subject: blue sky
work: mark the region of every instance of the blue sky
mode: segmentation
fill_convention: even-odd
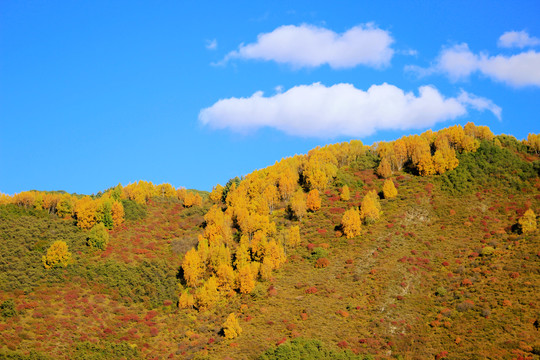
[[[496,134],[507,133],[521,139],[540,130],[540,3],[536,1],[495,2],[491,1],[338,1],[271,1],[212,2],[162,1],[5,1],[0,2],[0,192],[11,194],[27,190],[55,190],[91,194],[118,184],[144,180],[206,190],[233,177],[267,166],[284,157],[304,153],[316,146],[359,138],[366,144],[471,121],[478,125],[488,125]]]

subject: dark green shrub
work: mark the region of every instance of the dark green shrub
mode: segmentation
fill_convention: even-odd
[[[361,355],[356,355],[347,350],[345,351],[333,350],[327,349],[319,340],[306,340],[298,338],[288,342],[284,343],[279,346],[269,349],[259,357],[259,360],[294,360],[298,359],[311,360],[333,359],[342,360],[361,360],[365,358]]]
[[[136,221],[137,220],[145,218],[147,214],[145,205],[141,205],[132,200],[122,199],[122,204],[124,208],[125,215],[124,216],[126,220]]]

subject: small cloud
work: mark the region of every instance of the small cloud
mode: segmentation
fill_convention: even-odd
[[[405,69],[416,73],[421,76],[437,73],[445,74],[453,81],[457,81],[464,80],[474,73],[479,73],[494,80],[508,84],[515,87],[536,86],[540,86],[540,53],[532,50],[514,55],[510,56],[501,55],[493,56],[483,53],[476,54],[471,51],[466,43],[462,43],[442,50],[434,65],[428,68],[423,68],[412,65],[406,66]]]
[[[199,113],[199,122],[216,129],[230,129],[237,132],[249,132],[264,127],[275,128],[287,134],[306,137],[329,138],[339,136],[353,136],[360,137],[369,135],[379,130],[404,129],[416,129],[430,127],[440,122],[454,119],[467,114],[469,107],[479,111],[489,110],[500,117],[500,110],[489,100],[463,92],[458,98],[446,98],[431,86],[423,86],[418,89],[418,94],[404,91],[396,86],[385,83],[381,85],[373,85],[366,91],[358,89],[351,84],[343,83],[327,87],[319,83],[296,86],[285,92],[266,97],[260,91],[247,98],[234,98],[222,99]]]
[[[216,50],[218,45],[216,39],[211,39],[213,40],[206,40],[206,44],[205,47],[209,50]]]
[[[274,88],[274,89],[277,94],[278,92],[278,94],[283,92],[284,87],[281,85],[279,85]]]
[[[505,48],[521,48],[535,46],[540,44],[540,39],[535,37],[530,37],[526,31],[509,31],[501,35],[498,41],[498,46]]]
[[[327,64],[332,68],[350,68],[362,65],[379,68],[388,65],[395,51],[390,47],[394,40],[387,31],[377,28],[372,24],[368,24],[356,26],[341,34],[325,28],[304,24],[299,26],[289,25],[279,27],[268,33],[259,34],[256,42],[245,45],[240,43],[238,50],[229,52],[222,61],[222,64],[232,59],[250,59],[270,61],[286,64],[299,68],[306,67],[316,67]]]
[[[477,96],[473,94],[467,93],[466,91],[462,90],[460,95],[456,98],[460,103],[471,106],[474,109],[478,111],[483,111],[487,110],[489,111],[501,121],[502,115],[502,110],[499,106],[495,104],[489,99]]]
[[[404,50],[399,50],[398,53],[402,55],[409,56],[416,56],[418,55],[418,51],[413,49],[406,49]]]

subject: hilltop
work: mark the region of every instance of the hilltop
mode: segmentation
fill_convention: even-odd
[[[92,196],[32,191],[0,197],[0,356],[10,359],[159,359],[164,358],[193,359],[375,358],[450,359],[477,358],[538,359],[540,354],[539,329],[540,242],[536,215],[540,210],[540,136],[532,134],[524,142],[470,123],[464,127],[458,126],[367,146],[357,140],[314,149],[307,154],[283,159],[274,165],[216,187],[209,193],[142,181],[124,186],[120,185]]]

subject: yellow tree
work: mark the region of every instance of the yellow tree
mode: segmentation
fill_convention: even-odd
[[[298,180],[299,176],[297,172],[287,166],[280,174],[278,179],[278,183],[279,191],[281,195],[281,198],[287,200],[294,192],[298,184]]]
[[[272,213],[274,209],[275,205],[278,200],[279,194],[277,187],[272,184],[267,186],[264,190],[262,194],[262,197],[266,203],[269,209],[270,213]]]
[[[68,250],[68,245],[63,241],[55,241],[47,251],[46,255],[42,257],[43,266],[47,269],[61,266],[66,267],[71,260],[71,254]]]
[[[114,201],[111,209],[114,227],[118,227],[120,225],[124,222],[125,213],[124,208],[121,202],[119,201]]]
[[[377,173],[380,177],[384,178],[388,178],[392,175],[392,171],[390,163],[390,161],[388,161],[387,157],[383,157],[377,169]]]
[[[383,185],[383,194],[385,199],[388,199],[393,198],[397,196],[397,190],[395,187],[394,182],[390,179],[386,179]]]
[[[314,212],[315,211],[320,209],[321,205],[321,200],[318,189],[313,189],[308,193],[307,198],[306,205],[308,209],[309,210]]]
[[[211,276],[208,280],[204,282],[202,286],[197,289],[195,293],[195,299],[196,305],[199,310],[204,310],[208,309],[214,305],[219,300],[220,296],[218,289],[218,282],[215,276]]]
[[[407,150],[406,143],[403,139],[399,139],[393,142],[393,151],[394,155],[393,160],[393,164],[396,170],[400,171],[407,160]]]
[[[352,238],[361,234],[361,221],[360,214],[356,208],[352,208],[344,212],[341,223],[342,225],[343,231],[347,238]]]
[[[297,190],[294,194],[291,199],[290,203],[290,207],[292,211],[298,220],[302,221],[302,217],[306,215],[306,201],[305,196],[302,190]]]
[[[193,307],[195,303],[194,296],[190,293],[188,289],[184,289],[180,294],[178,301],[178,304],[179,308],[191,308]]]
[[[341,190],[340,192],[340,196],[341,200],[346,201],[350,200],[350,191],[348,186],[346,185],[344,185]]]
[[[98,201],[92,200],[89,196],[85,196],[77,201],[75,205],[75,213],[77,221],[77,226],[83,229],[90,229],[96,224],[97,220],[98,207],[99,207]]]
[[[237,277],[238,285],[240,292],[244,294],[248,294],[252,292],[252,291],[255,286],[255,279],[256,273],[255,275],[249,263],[239,268]]]
[[[288,240],[288,245],[292,247],[297,247],[300,243],[300,232],[299,227],[300,226],[296,225],[295,226],[291,226],[289,229]]]
[[[218,203],[222,201],[224,187],[219,184],[217,184],[213,189],[210,195],[211,202]]]
[[[165,197],[175,197],[176,195],[176,190],[171,184],[165,183],[157,186],[156,193],[157,191],[158,196]]]
[[[277,241],[272,239],[268,243],[265,250],[264,260],[270,267],[273,270],[277,269],[285,262],[286,258],[285,253],[283,248]]]
[[[182,268],[184,273],[184,278],[189,287],[193,287],[198,286],[202,278],[204,270],[202,262],[197,250],[193,248],[186,253],[182,264]]]
[[[380,205],[378,196],[375,190],[370,190],[364,197],[361,204],[360,216],[363,221],[367,223],[372,223],[378,220],[380,216],[381,211],[381,207]]]
[[[536,216],[533,210],[532,209],[528,209],[518,221],[519,224],[523,233],[527,233],[535,231],[537,229],[537,225]]]
[[[239,336],[242,332],[242,330],[238,321],[234,313],[230,313],[227,319],[223,325],[223,331],[226,339],[233,339]]]
[[[235,274],[233,269],[231,265],[222,263],[218,267],[216,274],[218,282],[218,287],[220,291],[227,292],[231,291],[234,287],[235,281]]]
[[[540,153],[540,134],[537,134],[529,133],[527,139],[526,143],[530,148],[532,150],[537,154]]]

